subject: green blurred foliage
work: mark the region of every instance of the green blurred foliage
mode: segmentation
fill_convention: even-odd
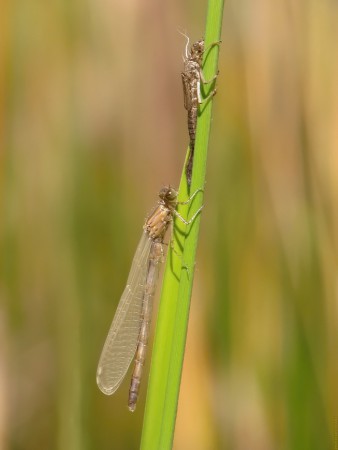
[[[142,229],[143,220],[156,200],[156,193],[163,183],[178,184],[188,140],[180,77],[184,41],[176,29],[186,29],[193,39],[202,36],[207,4],[193,1],[185,5],[129,2],[49,2],[45,4],[25,0],[4,3],[1,21],[1,127],[2,135],[0,201],[1,210],[0,243],[0,449],[134,449],[139,447],[146,383],[135,415],[126,410],[128,382],[111,398],[102,396],[95,383],[96,365]],[[337,296],[336,289],[337,245],[338,113],[337,4],[331,0],[235,2],[226,2],[218,84],[210,145],[206,197],[174,448],[179,449],[328,449],[337,447]]]

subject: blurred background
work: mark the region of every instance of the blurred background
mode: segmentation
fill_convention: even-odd
[[[95,378],[98,359],[124,285],[144,220],[164,182],[178,186],[188,140],[180,74],[185,40],[176,30],[186,30],[194,41],[204,35],[207,1],[167,2],[145,1],[6,1],[2,4],[1,29],[0,127],[2,139],[0,169],[0,450],[35,450],[138,449],[140,440],[146,384],[143,380],[140,402],[134,415],[127,410],[128,380],[113,397],[105,397],[97,388]],[[258,0],[254,2],[227,0],[225,6],[217,95],[214,104],[206,189],[185,361],[174,444],[175,450],[250,449],[338,449],[337,343],[338,146],[338,3],[332,0]]]

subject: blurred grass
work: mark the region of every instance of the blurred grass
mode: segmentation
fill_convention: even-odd
[[[139,446],[146,381],[142,386],[141,401],[134,416],[127,413],[127,382],[113,398],[102,397],[95,384],[96,366],[103,342],[125,282],[132,255],[140,235],[144,217],[151,208],[161,183],[177,183],[184,157],[181,150],[188,141],[180,80],[182,40],[176,29],[185,27],[192,38],[199,38],[204,25],[205,3],[190,2],[184,11],[174,3],[160,8],[154,4],[62,3],[35,4],[29,1],[4,3],[1,52],[2,78],[0,185],[1,224],[0,229],[0,449],[133,449]],[[175,449],[331,449],[337,436],[337,222],[338,64],[336,52],[338,7],[333,1],[239,2],[229,1],[225,5],[218,91],[215,99],[205,200],[186,353],[174,443]]]

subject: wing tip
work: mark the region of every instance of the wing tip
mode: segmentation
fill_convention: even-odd
[[[112,395],[117,389],[119,385],[109,386],[108,386],[102,381],[101,376],[102,372],[102,368],[99,368],[97,372],[96,379],[97,384],[102,393],[106,395]]]

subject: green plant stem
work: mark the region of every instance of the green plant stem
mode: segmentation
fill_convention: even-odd
[[[191,225],[185,226],[178,218],[174,220],[173,247],[168,252],[156,329],[145,412],[141,445],[142,450],[166,450],[172,447],[177,409],[187,331],[190,304],[200,220],[199,214]],[[211,120],[212,100],[202,106],[202,112],[198,120],[195,149],[194,166],[190,193],[194,193],[199,188],[204,188],[205,183],[207,152]],[[212,43],[220,39],[224,0],[209,0],[205,38],[206,49]],[[218,53],[219,49],[215,46],[205,53],[205,62],[203,70],[206,78],[210,78],[217,70]],[[178,211],[184,218],[189,218],[203,204],[203,191],[188,204],[179,206]],[[189,197],[185,173],[183,169],[179,192],[179,201],[185,201]]]

